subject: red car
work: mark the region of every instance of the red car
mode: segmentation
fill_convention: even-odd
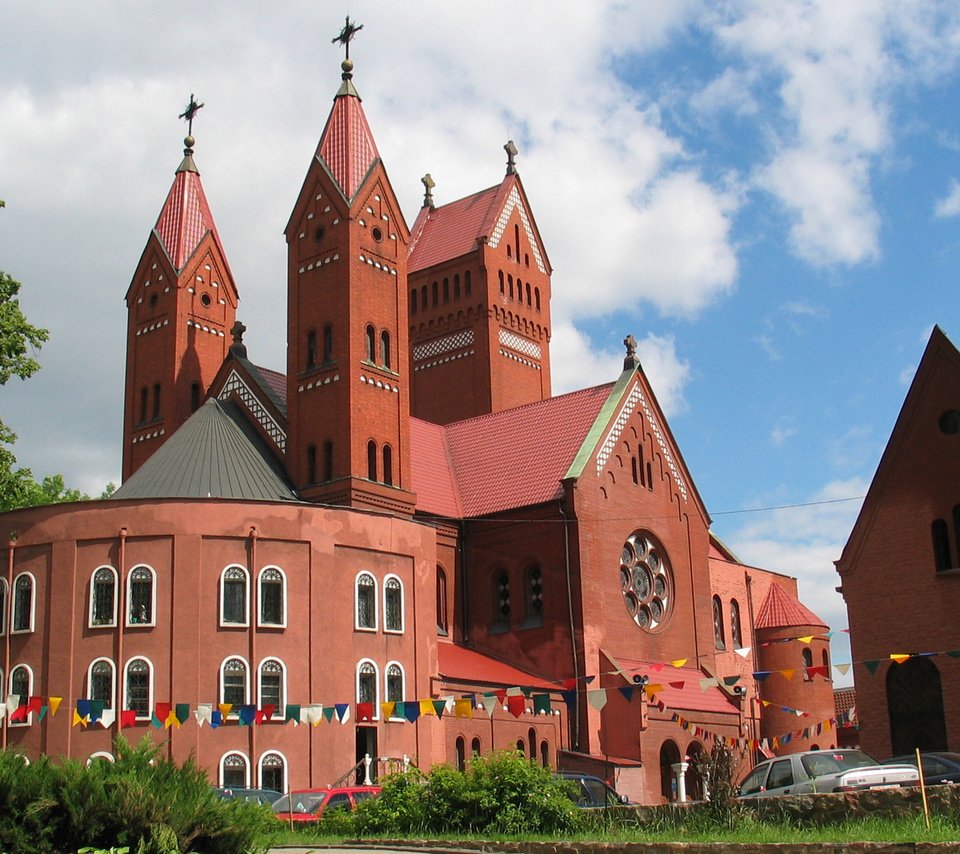
[[[278,818],[286,822],[309,823],[317,823],[327,811],[338,809],[353,809],[364,800],[374,797],[381,792],[380,786],[347,786],[330,788],[300,790],[284,795],[271,806]]]

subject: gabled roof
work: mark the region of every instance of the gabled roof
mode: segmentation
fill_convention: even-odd
[[[350,80],[350,72],[344,72],[344,82],[334,99],[334,104],[319,142],[316,155],[326,166],[346,199],[352,200],[372,166],[380,157],[371,131],[361,105],[361,100]]]
[[[793,627],[818,627],[827,628],[827,624],[778,584],[771,584],[758,612],[754,625],[757,630]]]
[[[656,697],[663,702],[668,709],[679,709],[702,712],[734,714],[738,714],[737,707],[720,688],[711,686],[701,690],[700,681],[709,677],[699,669],[683,667],[663,667],[640,660],[626,658],[616,655],[615,660],[623,670],[647,676],[649,685],[657,686],[654,692]]]
[[[530,687],[550,691],[559,691],[558,686],[543,679],[513,666],[457,644],[444,642],[437,644],[438,654],[438,674],[442,680],[471,685],[483,685],[509,687]]]
[[[297,501],[296,495],[277,466],[271,464],[272,455],[234,404],[221,402],[211,398],[192,415],[113,495],[114,499],[139,498],[225,498],[265,501]]]
[[[605,384],[492,414],[480,416],[440,427],[411,419],[411,451],[412,487],[418,495],[418,512],[457,518],[466,518],[544,503],[562,497],[561,481],[613,385]]]
[[[175,175],[174,181],[159,215],[155,228],[155,232],[168,255],[175,270],[180,271],[196,250],[206,233],[211,232],[219,247],[220,240],[202,185],[199,174],[193,161],[191,149],[187,149],[185,157]]]

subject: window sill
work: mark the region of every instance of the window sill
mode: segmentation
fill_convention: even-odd
[[[239,622],[225,621],[221,620],[219,624],[220,628],[225,628],[229,629],[231,628],[242,629],[249,628],[250,626],[249,622]]]
[[[525,630],[539,628],[543,628],[543,618],[538,616],[539,617],[530,617],[524,620],[518,627],[521,630]]]
[[[404,635],[404,628],[396,629],[390,629],[384,628],[384,633],[394,635]]]
[[[95,623],[89,623],[87,628],[94,629],[115,629],[117,626],[116,622],[97,622]]]
[[[355,625],[355,631],[367,633],[377,633],[377,626],[361,626]]]

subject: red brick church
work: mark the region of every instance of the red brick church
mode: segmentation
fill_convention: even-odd
[[[580,768],[616,780],[621,790],[644,803],[703,793],[684,761],[722,739],[752,755],[835,745],[828,627],[798,601],[796,579],[741,564],[710,532],[710,517],[628,337],[623,372],[593,387],[553,397],[550,376],[552,267],[509,142],[505,173],[498,183],[457,201],[436,205],[429,175],[422,208],[408,228],[361,103],[349,60],[287,224],[287,362],[285,374],[259,366],[247,351],[237,313],[240,292],[202,187],[191,137],[129,286],[122,485],[112,498],[5,513],[6,569],[0,581],[4,746],[36,755],[109,756],[113,737],[151,735],[178,761],[192,753],[216,783],[286,789],[330,784],[367,755],[462,766],[472,755],[510,748],[550,767]]]

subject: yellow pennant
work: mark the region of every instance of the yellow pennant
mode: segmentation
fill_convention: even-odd
[[[671,661],[670,664],[674,667],[678,668],[682,667],[687,663],[688,659],[684,658],[683,659],[679,659]]]
[[[472,719],[473,715],[473,701],[469,698],[458,698],[455,702],[455,717]]]
[[[815,636],[806,636],[797,638],[797,640],[803,643],[807,644],[811,643]]]
[[[49,712],[51,717],[55,715],[58,710],[63,698],[61,697],[48,697],[49,708]]]
[[[419,702],[420,710],[420,714],[424,716],[429,715],[436,716],[436,710],[431,699],[421,699]]]
[[[75,708],[74,710],[72,726],[76,726],[78,724],[82,724],[83,726],[87,726],[89,722],[89,719],[80,715]]]
[[[889,656],[890,659],[899,664],[901,664],[905,661],[911,657],[910,654],[901,654],[891,653]]]
[[[224,720],[228,717],[233,708],[233,704],[227,703],[222,704],[218,704],[218,708]]]
[[[381,702],[381,708],[384,719],[388,719],[393,717],[395,712],[396,702]]]
[[[784,669],[779,672],[788,680],[792,680],[795,670],[793,669]]]

